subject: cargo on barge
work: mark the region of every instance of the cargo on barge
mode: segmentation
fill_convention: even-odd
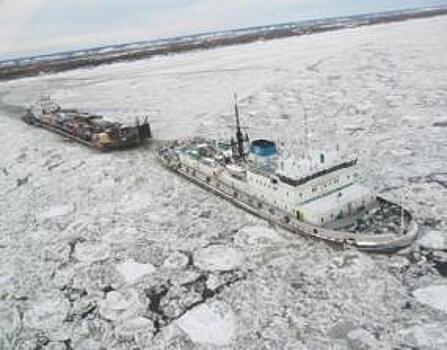
[[[102,116],[78,111],[75,109],[64,109],[49,98],[47,97],[41,99],[35,107],[28,109],[22,118],[27,124],[43,128],[69,138],[90,147],[100,151],[108,151],[134,147],[142,144],[147,140],[152,138],[151,128],[147,117],[140,123],[138,117],[134,126],[128,126],[121,123],[105,120]]]

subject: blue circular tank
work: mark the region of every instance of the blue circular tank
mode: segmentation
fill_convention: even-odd
[[[255,155],[261,157],[267,157],[272,156],[277,154],[277,150],[276,145],[274,142],[268,140],[260,139],[261,140],[256,140],[251,143],[250,148],[250,152]]]

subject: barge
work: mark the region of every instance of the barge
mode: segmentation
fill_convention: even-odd
[[[321,240],[340,247],[353,247],[362,251],[382,253],[391,253],[411,245],[417,236],[418,228],[411,212],[400,203],[394,203],[361,184],[357,158],[338,159],[330,160],[321,152],[315,160],[308,156],[300,160],[282,159],[274,142],[265,139],[250,141],[248,134],[243,135],[239,119],[239,110],[236,101],[235,105],[236,125],[236,136],[228,140],[210,140],[199,138],[182,141],[173,141],[158,150],[158,159],[166,168],[243,209],[274,224],[294,233]]]
[[[28,109],[22,119],[27,124],[43,128],[56,133],[90,147],[100,151],[108,151],[134,147],[139,146],[147,140],[152,138],[151,129],[147,117],[140,123],[138,117],[134,126],[128,126],[121,123],[113,122],[106,120],[101,116],[83,112],[73,109],[64,109],[48,97],[41,99],[35,107]]]

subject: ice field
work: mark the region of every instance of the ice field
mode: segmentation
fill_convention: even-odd
[[[432,260],[432,255],[447,248],[447,16],[407,21],[156,58],[0,83],[0,349],[330,349],[447,349],[447,281]],[[282,142],[291,154],[302,151],[304,112],[308,116],[312,149],[334,149],[338,142],[342,151],[357,154],[362,165],[366,183],[395,201],[403,198],[420,225],[421,241],[404,254],[391,256],[368,255],[351,250],[345,251],[277,229],[165,170],[155,161],[156,142],[139,149],[101,154],[41,129],[29,127],[20,120],[21,112],[43,94],[50,95],[61,105],[103,114],[109,119],[134,123],[135,117],[148,115],[155,137],[160,140],[198,136],[217,137],[232,134],[234,91],[239,94],[241,118],[252,137],[271,138]]]

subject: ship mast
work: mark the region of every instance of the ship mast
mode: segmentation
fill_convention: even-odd
[[[305,150],[305,158],[308,160],[310,169],[312,170],[313,166],[313,164],[310,149],[309,131],[308,118],[308,114],[306,106],[303,103],[304,121],[304,126],[305,146],[304,144]]]
[[[237,99],[237,95],[235,92],[234,96],[235,102],[235,107],[236,127],[236,138],[238,155],[241,159],[245,159],[244,144],[244,138],[241,130],[239,114],[238,103]]]

